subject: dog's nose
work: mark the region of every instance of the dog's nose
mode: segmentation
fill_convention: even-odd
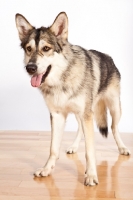
[[[30,74],[34,74],[37,70],[37,65],[33,64],[28,64],[26,67],[27,72]]]

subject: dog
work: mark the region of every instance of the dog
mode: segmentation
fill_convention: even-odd
[[[67,149],[67,153],[75,153],[77,150],[83,133],[85,138],[86,175],[84,184],[92,186],[98,184],[98,180],[96,167],[94,143],[93,119],[95,118],[100,133],[106,138],[108,134],[107,113],[107,108],[109,109],[112,119],[112,132],[120,153],[123,155],[130,155],[130,152],[121,139],[118,129],[118,124],[121,115],[120,92],[120,81],[121,77],[119,72],[110,56],[95,50],[87,50],[79,46],[70,44],[68,41],[68,18],[66,12],[60,12],[50,27],[46,27],[36,28],[30,24],[24,16],[20,14],[16,14],[16,25],[21,42],[21,46],[24,51],[24,61],[26,70],[31,77],[31,85],[40,89],[48,107],[50,113],[51,127],[51,138],[50,155],[45,165],[34,173],[36,177],[44,176],[48,176],[52,171],[55,166],[56,161],[59,157],[59,151],[66,118],[69,113],[74,113],[78,122],[78,130],[76,138],[72,145]]]

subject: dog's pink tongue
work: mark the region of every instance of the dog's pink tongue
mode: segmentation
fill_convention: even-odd
[[[34,87],[39,87],[41,84],[41,82],[43,74],[38,74],[40,75],[36,75],[32,76],[31,81],[31,85]]]

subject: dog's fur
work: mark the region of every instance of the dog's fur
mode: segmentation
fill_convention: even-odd
[[[86,172],[85,185],[93,185],[98,184],[97,174],[95,161],[94,144],[93,117],[95,117],[97,125],[101,134],[106,137],[108,133],[107,116],[107,108],[109,109],[112,117],[112,131],[118,147],[120,154],[129,155],[130,152],[123,143],[120,137],[118,129],[118,123],[121,115],[120,94],[120,74],[111,57],[107,55],[94,50],[87,50],[79,46],[73,45],[68,42],[68,19],[66,13],[61,12],[56,18],[53,24],[49,28],[42,27],[37,29],[30,24],[22,15],[16,13],[16,24],[21,42],[21,45],[25,53],[25,57],[24,61],[27,71],[31,76],[31,83],[33,87],[38,87],[41,91],[43,95],[50,112],[52,135],[51,140],[50,155],[44,167],[35,171],[35,176],[48,176],[55,166],[55,163],[59,156],[60,145],[66,117],[71,112],[75,114],[79,127],[76,139],[72,145],[67,149],[67,153],[74,153],[77,151],[83,132],[85,137],[86,157]]]

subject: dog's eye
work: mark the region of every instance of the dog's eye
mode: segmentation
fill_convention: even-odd
[[[47,46],[45,46],[41,49],[45,52],[46,52],[50,50],[51,48]]]
[[[32,48],[31,50],[31,46],[29,46],[26,48],[28,52],[31,52]]]

